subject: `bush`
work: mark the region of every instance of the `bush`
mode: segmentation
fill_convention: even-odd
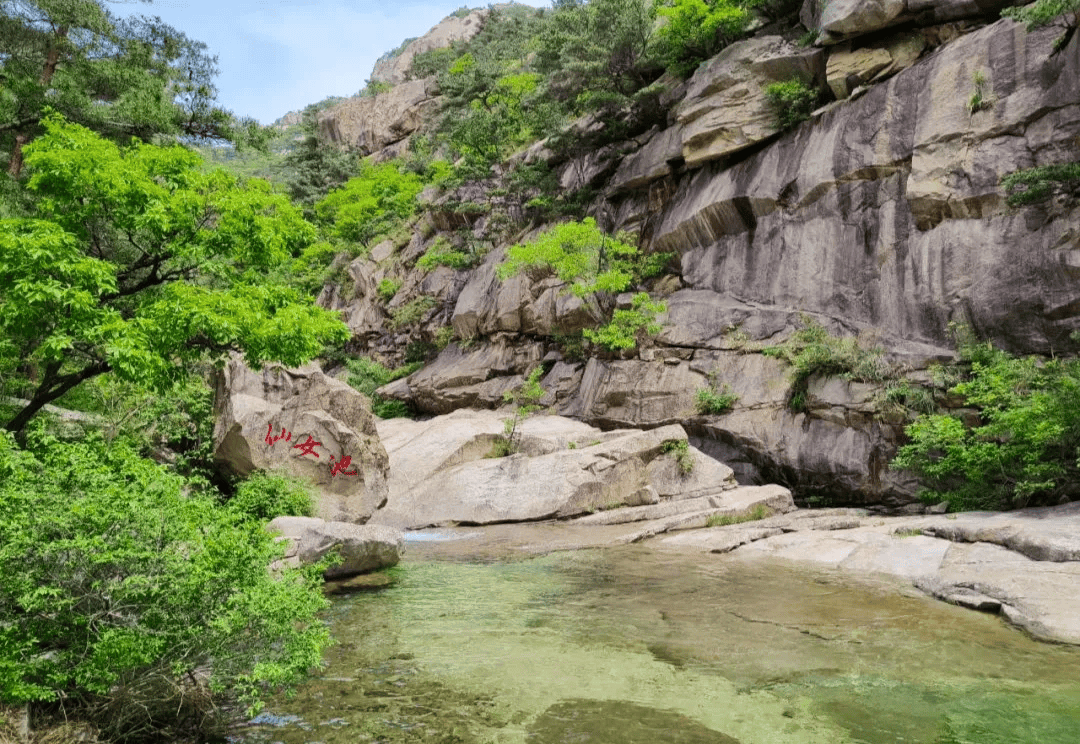
[[[402,286],[400,281],[388,278],[379,281],[377,288],[377,293],[384,302],[390,302]]]
[[[367,358],[356,358],[345,360],[348,371],[347,383],[355,389],[371,398],[373,414],[383,419],[409,417],[411,413],[406,404],[400,401],[384,399],[375,392],[380,387],[392,381],[408,376],[423,366],[422,362],[411,363],[391,370],[378,362]]]
[[[949,501],[951,510],[1008,508],[1024,506],[1034,501],[1053,503],[1080,497],[1080,393],[1080,360],[1040,360],[1034,357],[1019,359],[985,345],[970,345],[961,350],[971,362],[970,379],[954,386],[950,392],[965,397],[966,404],[981,409],[980,424],[968,427],[959,418],[949,415],[923,415],[905,429],[912,442],[901,448],[890,466],[911,470],[929,479],[933,487],[924,496],[931,502]]]
[[[1001,11],[1001,16],[1026,24],[1029,30],[1045,25],[1059,16],[1067,12],[1080,10],[1080,0],[1036,0],[1036,2],[1019,7],[1010,7]]]
[[[312,494],[306,482],[280,472],[256,472],[239,484],[235,494],[226,504],[229,508],[246,518],[265,523],[279,516],[314,516],[314,503]]]
[[[657,8],[657,14],[668,20],[656,31],[655,52],[670,72],[685,78],[703,61],[713,56],[730,43],[744,35],[753,17],[746,9],[747,3],[732,2],[732,0],[713,0],[707,4],[704,0],[667,0]]]
[[[1060,191],[1080,192],[1080,162],[1044,166],[1012,172],[1002,178],[1002,185],[1008,194],[1006,201],[1011,206],[1022,206],[1044,201]]]
[[[618,309],[614,311],[611,321],[595,330],[587,329],[582,331],[584,338],[605,349],[612,351],[636,348],[641,333],[652,335],[659,333],[662,327],[656,319],[658,314],[666,312],[667,307],[665,302],[653,302],[647,293],[641,292],[633,296],[631,309]]]
[[[422,295],[395,309],[391,313],[391,318],[389,324],[393,329],[398,330],[410,325],[418,324],[426,314],[430,310],[438,304],[434,296]]]
[[[416,266],[421,269],[429,271],[440,265],[459,270],[469,268],[473,263],[471,256],[463,251],[454,249],[444,238],[439,238],[417,261]]]
[[[513,391],[507,391],[503,396],[504,402],[514,404],[512,416],[504,420],[504,434],[503,438],[495,442],[491,453],[491,457],[504,457],[517,452],[519,444],[518,427],[523,420],[536,411],[540,409],[539,402],[545,393],[539,381],[543,375],[544,371],[542,366],[538,366],[527,376],[521,387]]]
[[[725,384],[718,390],[710,379],[710,386],[697,389],[695,396],[695,408],[697,413],[703,415],[714,415],[728,412],[738,400],[738,395],[731,392],[729,387]]]
[[[327,605],[319,590],[323,566],[286,570],[275,580],[266,568],[283,550],[257,522],[241,519],[209,498],[184,493],[185,480],[138,456],[123,441],[108,446],[99,438],[64,444],[31,430],[29,452],[16,449],[8,432],[0,434],[0,573],[0,704],[62,705],[65,715],[92,721],[111,741],[164,740],[212,733],[240,715],[252,715],[267,692],[294,684],[320,663],[330,635],[315,615]]]
[[[662,452],[672,454],[676,461],[679,470],[682,475],[687,475],[693,471],[694,465],[694,458],[689,448],[689,444],[687,440],[670,440],[663,443]]]
[[[782,345],[766,348],[761,352],[766,355],[783,359],[792,365],[789,408],[796,412],[806,410],[806,396],[809,379],[813,374],[842,375],[847,379],[871,382],[882,382],[895,375],[895,368],[884,359],[884,350],[879,347],[864,349],[856,338],[851,337],[839,338],[831,336],[823,327],[807,317],[802,317],[803,327],[792,334]]]
[[[767,85],[764,90],[766,96],[775,109],[778,125],[782,130],[793,127],[808,119],[818,99],[818,92],[799,79],[792,79],[784,82],[778,82]]]

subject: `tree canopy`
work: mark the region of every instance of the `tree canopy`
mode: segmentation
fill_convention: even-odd
[[[316,239],[316,231],[285,196],[273,193],[265,181],[240,182],[221,171],[202,173],[200,156],[180,146],[162,147],[137,142],[121,147],[52,113],[41,122],[46,133],[25,148],[33,210],[29,216],[0,220],[0,361],[9,373],[20,358],[32,392],[30,402],[5,426],[18,432],[42,406],[89,378],[112,371],[123,379],[163,388],[184,375],[188,363],[238,350],[253,367],[271,359],[296,366],[316,355],[326,342],[346,340],[349,330],[329,312],[315,306],[297,290],[268,280],[268,272],[293,258]]]
[[[0,149],[7,154],[9,173],[19,175],[22,167],[22,148],[42,132],[47,107],[120,143],[134,135],[149,142],[156,134],[260,143],[266,135],[253,119],[237,119],[228,111],[214,105],[216,57],[209,55],[205,44],[193,40],[157,18],[138,16],[118,20],[106,7],[106,0],[0,0]]]

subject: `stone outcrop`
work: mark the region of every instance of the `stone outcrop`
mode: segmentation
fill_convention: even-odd
[[[506,195],[492,195],[489,212],[467,220],[447,205],[433,209],[408,247],[355,261],[353,292],[329,293],[320,303],[346,312],[357,350],[397,360],[407,345],[456,337],[422,370],[379,391],[425,413],[445,414],[462,407],[495,408],[537,362],[545,364],[545,403],[554,412],[605,429],[683,424],[702,450],[737,465],[741,484],[785,483],[801,499],[898,507],[913,501],[920,484],[887,466],[902,438],[903,418],[878,412],[881,387],[814,379],[802,414],[789,411],[790,377],[785,364],[755,352],[786,337],[808,316],[835,335],[864,336],[916,380],[930,364],[956,360],[950,323],[958,322],[1014,353],[1048,353],[1075,348],[1068,335],[1080,328],[1080,206],[1066,197],[1022,210],[1006,206],[1000,177],[1019,168],[1074,160],[1080,126],[1080,36],[1066,34],[1064,19],[1032,32],[1011,21],[947,21],[976,11],[964,3],[912,4],[850,4],[885,26],[865,23],[824,49],[800,49],[777,37],[765,35],[731,46],[667,94],[668,122],[599,152],[561,156],[536,143],[516,159],[548,161],[569,188],[589,182],[603,193],[589,209],[605,227],[639,229],[645,250],[677,253],[678,274],[645,285],[668,308],[661,333],[635,351],[583,357],[573,335],[604,321],[619,298],[579,299],[542,271],[501,280],[495,275],[507,245],[527,240],[544,227],[529,223],[523,207],[498,215],[520,230],[491,231]],[[769,81],[801,76],[842,97],[788,133],[765,120],[759,91]],[[475,269],[422,273],[409,268],[432,239],[430,229],[472,231],[469,240],[492,240],[492,249]],[[697,415],[693,397],[711,378],[739,396],[729,414]],[[390,311],[422,295],[436,301],[422,321],[405,330],[389,324]],[[494,178],[442,198],[483,203],[485,190],[506,185]],[[378,281],[390,275],[404,283],[390,304],[377,296]],[[972,112],[968,104],[978,72],[988,105]],[[584,137],[598,136],[599,119],[587,116],[573,126]],[[914,19],[911,23],[890,31],[894,19]]]
[[[996,17],[1000,10],[1016,3],[1011,0],[992,0],[981,2],[974,0],[804,0],[800,13],[800,19],[805,28],[817,30],[816,44],[834,44],[846,39],[869,34],[882,29],[913,21],[928,26],[965,18]]]
[[[1019,510],[1007,513],[973,513],[911,517],[875,517],[861,510],[798,511],[749,523],[691,531],[656,539],[659,547],[728,553],[737,558],[769,557],[819,565],[857,574],[885,574],[905,579],[934,597],[969,608],[996,613],[1040,639],[1080,644],[1080,548],[1080,502],[1058,507]]]
[[[949,346],[948,322],[959,321],[1012,351],[1046,353],[1067,343],[1069,332],[1080,328],[1080,302],[1075,273],[1064,267],[1078,250],[1079,207],[1064,207],[1061,214],[1006,209],[999,179],[1011,170],[1073,158],[1080,124],[1080,42],[1076,34],[1057,54],[1052,47],[1064,30],[1058,24],[1028,33],[1021,24],[1003,20],[955,40],[930,57],[729,168],[707,165],[682,181],[653,236],[657,248],[680,251],[686,284],[771,311],[801,310],[843,320],[857,328],[876,328],[885,336],[941,347]],[[976,71],[984,75],[995,104],[974,114],[967,108]]]
[[[331,521],[362,523],[387,500],[389,461],[376,431],[368,400],[349,386],[322,373],[313,365],[291,370],[279,365],[270,365],[256,373],[234,357],[218,375],[215,404],[214,461],[238,475],[247,475],[254,471],[280,469],[307,480],[317,488],[316,516]],[[319,446],[309,445],[310,454],[300,447],[310,440]],[[332,466],[345,464],[335,475]]]
[[[309,565],[317,563],[330,552],[335,552],[342,558],[338,564],[324,571],[324,579],[339,579],[396,565],[404,552],[404,536],[401,531],[381,525],[361,525],[339,522],[328,522],[317,518],[284,516],[276,518],[267,525],[267,530],[278,535],[277,539],[287,541],[286,552],[279,564],[288,566]]]
[[[666,450],[665,443],[686,442],[686,432],[675,424],[646,431],[628,430],[603,432],[576,421],[553,416],[533,416],[520,423],[520,453],[500,458],[487,457],[503,431],[503,419],[510,414],[481,411],[462,411],[427,421],[388,420],[378,424],[392,464],[389,502],[371,518],[371,523],[413,528],[452,523],[479,524],[564,518],[621,506],[716,497],[736,487],[731,469],[688,446],[693,465],[689,473],[676,472],[675,457]]]
[[[418,129],[426,117],[431,116],[438,106],[434,78],[427,78],[400,83],[390,90],[376,95],[349,98],[319,113],[317,120],[321,139],[336,145],[357,148],[363,155],[375,153],[402,141]]]
[[[400,54],[391,57],[381,58],[376,63],[369,79],[373,81],[395,85],[405,82],[411,73],[413,59],[418,54],[436,49],[448,47],[454,43],[468,41],[479,32],[489,11],[485,9],[475,9],[463,16],[452,15],[444,19],[425,34],[406,45]]]

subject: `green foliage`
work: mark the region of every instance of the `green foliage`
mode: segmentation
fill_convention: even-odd
[[[361,162],[359,156],[349,149],[328,146],[320,140],[317,118],[319,104],[312,104],[303,111],[300,127],[301,137],[282,158],[280,175],[293,202],[302,207],[310,220],[315,218],[315,205],[323,199],[333,190],[338,188],[360,173]]]
[[[583,4],[566,4],[548,15],[547,22],[537,36],[536,69],[548,77],[548,88],[556,99],[570,103],[577,112],[593,108],[604,98],[595,98],[596,94],[616,94],[622,98],[629,95],[655,79],[658,68],[650,58],[650,46],[656,14],[655,5],[647,0],[592,0]]]
[[[1026,24],[1028,31],[1045,25],[1064,13],[1080,11],[1080,0],[1035,0],[1037,1],[1023,6],[1006,8],[1001,11],[1001,16]]]
[[[879,347],[864,349],[857,338],[851,337],[838,338],[832,336],[820,325],[808,317],[802,317],[803,327],[796,331],[781,345],[767,348],[761,352],[765,355],[783,359],[791,365],[791,393],[789,397],[789,408],[797,413],[806,409],[806,395],[809,378],[814,374],[829,375],[841,375],[848,379],[872,382],[882,382],[895,375],[895,370],[884,358],[884,350]]]
[[[33,217],[0,220],[0,353],[13,353],[40,371],[30,404],[6,425],[18,432],[40,407],[90,378],[112,371],[121,379],[162,390],[183,377],[191,364],[206,358],[220,358],[229,350],[241,351],[252,367],[273,359],[291,365],[307,362],[329,341],[348,338],[348,329],[331,312],[315,307],[296,290],[269,280],[267,275],[314,242],[315,230],[282,195],[272,193],[268,184],[258,179],[241,185],[222,172],[202,173],[199,155],[179,147],[164,148],[136,143],[122,149],[80,126],[50,116],[44,123],[46,133],[24,149],[31,176],[26,185],[34,200]]]
[[[1080,193],[1080,161],[1077,162],[1050,165],[1015,171],[1002,178],[1002,186],[1008,194],[1006,201],[1011,206],[1020,206],[1032,204],[1048,199],[1056,193]]]
[[[408,376],[423,366],[423,362],[415,362],[391,370],[378,362],[367,358],[356,358],[345,361],[348,372],[347,383],[355,389],[371,398],[373,414],[383,419],[408,417],[411,415],[407,406],[400,401],[384,399],[375,392],[378,388],[395,380]]]
[[[445,238],[439,238],[417,261],[416,266],[421,269],[429,271],[440,265],[459,270],[469,268],[474,264],[473,257],[463,251],[454,249]]]
[[[0,150],[8,154],[13,174],[19,172],[19,147],[44,133],[45,116],[49,110],[121,144],[135,136],[143,140],[189,138],[226,140],[263,146],[269,133],[251,119],[237,120],[231,113],[214,105],[216,58],[209,55],[205,44],[190,39],[158,18],[135,16],[122,20],[110,13],[104,0],[31,0],[4,3],[0,23],[0,63],[4,75],[0,92]]]
[[[391,313],[389,324],[393,329],[398,330],[419,323],[430,310],[438,305],[438,301],[433,296],[422,295],[395,309]]]
[[[665,453],[672,454],[675,459],[679,470],[682,475],[689,475],[693,470],[695,462],[693,455],[690,451],[688,440],[669,440],[663,443],[662,450]]]
[[[730,525],[762,520],[772,515],[770,509],[763,504],[758,504],[752,510],[747,513],[739,515],[719,514],[714,514],[708,517],[706,521],[706,527],[726,526]]]
[[[377,288],[377,293],[384,302],[390,302],[401,287],[401,282],[390,278],[385,278],[380,281]]]
[[[695,396],[695,409],[698,414],[705,415],[723,414],[729,411],[738,399],[738,395],[730,391],[729,387],[725,384],[718,389],[714,379],[710,376],[710,384],[697,390]]]
[[[778,124],[781,129],[791,128],[808,119],[818,100],[818,91],[797,78],[786,81],[773,83],[766,86],[764,90],[767,98],[775,110]]]
[[[560,224],[542,233],[530,243],[512,246],[507,252],[507,258],[497,269],[498,276],[504,280],[532,268],[552,272],[569,285],[575,295],[582,297],[599,291],[620,292],[628,288],[635,279],[635,270],[640,264],[637,248],[629,243],[607,235],[597,227],[595,220],[590,217],[579,222],[575,221]]]
[[[987,94],[985,89],[987,84],[987,80],[983,71],[976,71],[973,75],[973,79],[974,89],[968,103],[969,114],[973,115],[977,112],[991,107],[993,102],[993,96]]]
[[[667,21],[656,32],[656,54],[670,72],[685,78],[703,61],[712,57],[729,44],[745,34],[754,16],[748,11],[748,3],[729,0],[665,0],[657,9],[656,13]]]
[[[253,519],[263,524],[279,516],[314,516],[314,502],[312,493],[306,482],[281,472],[266,472],[260,471],[254,473],[239,484],[233,497],[227,502],[227,506],[246,519]]]
[[[209,365],[205,365],[197,373],[184,378],[164,390],[157,390],[121,379],[111,373],[92,378],[71,390],[55,402],[59,406],[96,415],[99,422],[96,426],[106,442],[122,440],[144,456],[155,456],[166,450],[176,455],[170,469],[187,478],[188,487],[207,491],[214,469],[212,448],[213,440],[213,390],[205,379],[209,376]]]
[[[420,177],[412,173],[403,173],[395,163],[372,165],[364,161],[361,166],[359,175],[349,180],[343,187],[336,189],[315,205],[315,211],[334,236],[347,241],[356,241],[367,247],[377,237],[393,230],[414,214],[416,207],[416,197],[424,187]]]
[[[877,406],[882,414],[886,416],[907,416],[912,412],[928,414],[937,411],[937,406],[933,390],[921,385],[914,385],[907,380],[901,380],[887,385],[877,401]]]
[[[66,715],[91,720],[109,740],[171,740],[220,732],[236,716],[254,713],[266,692],[294,684],[320,663],[330,635],[316,614],[327,605],[319,590],[321,566],[284,570],[276,579],[266,569],[283,551],[256,521],[243,520],[206,497],[184,493],[184,480],[141,458],[121,441],[107,446],[99,438],[70,444],[32,434],[30,451],[16,450],[8,433],[0,433],[0,565],[0,703],[11,705],[35,701],[62,703]]]
[[[981,423],[968,428],[958,417],[947,415],[922,415],[905,430],[912,441],[901,448],[891,467],[912,470],[930,480],[934,489],[925,495],[931,502],[949,501],[951,510],[1011,508],[1039,500],[1050,503],[1080,496],[1080,407],[1080,360],[1041,360],[1034,357],[1016,358],[986,345],[969,345],[962,350],[971,363],[970,379],[954,386],[950,392],[964,396],[967,405],[981,409]]]
[[[519,443],[519,435],[518,428],[521,422],[530,415],[540,409],[539,401],[543,398],[545,392],[540,384],[540,380],[544,373],[543,366],[537,366],[530,373],[519,388],[504,393],[503,402],[514,405],[511,417],[504,420],[504,437],[495,443],[491,457],[501,457],[511,455],[518,451]]]
[[[667,308],[666,303],[652,301],[647,292],[641,292],[634,295],[630,309],[618,309],[614,311],[611,321],[595,330],[585,329],[582,334],[586,339],[603,348],[612,351],[636,348],[641,333],[654,335],[660,332],[662,326],[656,319],[658,314],[666,312]]]

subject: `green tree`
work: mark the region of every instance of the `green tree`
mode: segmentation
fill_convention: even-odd
[[[22,148],[42,132],[47,108],[121,143],[134,135],[149,142],[155,135],[197,137],[263,145],[267,133],[253,119],[239,119],[215,104],[216,57],[208,55],[205,44],[190,39],[158,18],[134,17],[121,21],[108,11],[105,0],[4,0],[0,5],[0,149],[7,153],[9,173],[16,176],[22,171]]]
[[[1052,503],[1080,497],[1080,360],[1043,360],[1033,357],[1018,359],[984,344],[967,344],[961,351],[971,363],[970,379],[951,387],[950,392],[964,397],[966,405],[980,408],[980,423],[970,427],[954,415],[922,415],[905,430],[912,441],[901,448],[891,466],[909,469],[929,479],[933,488],[925,496],[935,501],[948,500],[953,510],[1009,508],[1026,505],[1034,500]]]
[[[815,105],[819,97],[819,92],[806,83],[796,78],[787,81],[777,82],[766,85],[764,91],[767,98],[774,109],[778,126],[782,129],[787,129],[809,119]]]
[[[360,174],[330,193],[315,206],[316,213],[328,226],[331,232],[342,240],[359,242],[367,247],[374,238],[388,231],[412,215],[416,208],[416,197],[424,187],[418,174],[402,173],[394,162],[375,165],[365,162],[360,166]]]
[[[272,193],[268,184],[258,179],[242,185],[222,172],[202,173],[199,156],[181,147],[164,148],[135,142],[123,149],[84,128],[51,116],[42,121],[46,133],[26,148],[30,192],[35,197],[34,216],[0,220],[0,357],[22,359],[29,377],[30,401],[5,426],[18,433],[39,409],[86,380],[112,370],[119,378],[162,389],[184,376],[190,363],[238,350],[253,367],[271,359],[298,365],[319,353],[325,343],[347,339],[349,331],[333,314],[311,305],[297,290],[266,280],[269,271],[287,261],[316,239],[315,230],[283,196]]]
[[[217,505],[211,497],[185,493],[185,480],[136,455],[123,441],[107,446],[99,438],[73,443],[31,434],[29,450],[17,450],[9,433],[0,431],[0,580],[0,704],[62,705],[63,715],[92,721],[110,741],[164,741],[222,732],[224,723],[257,709],[265,692],[296,683],[318,664],[330,638],[317,613],[327,605],[319,589],[321,567],[286,569],[275,579],[266,568],[284,552],[259,523]]]
[[[315,217],[315,204],[324,198],[333,190],[341,186],[360,173],[360,159],[356,152],[327,145],[319,137],[317,120],[318,106],[313,104],[303,111],[301,124],[302,138],[284,157],[282,163],[283,177],[292,200],[303,208],[310,219]]]
[[[747,3],[734,0],[665,0],[655,12],[666,21],[657,31],[654,52],[672,73],[686,77],[703,61],[713,56],[726,46],[745,34],[753,16],[747,9]]]
[[[537,70],[549,76],[549,88],[556,97],[574,102],[578,108],[589,108],[590,101],[608,100],[596,93],[628,96],[650,82],[656,75],[657,69],[650,55],[650,49],[656,12],[654,4],[648,0],[593,0],[584,4],[564,3],[552,13],[549,21],[539,36],[536,60]]]

